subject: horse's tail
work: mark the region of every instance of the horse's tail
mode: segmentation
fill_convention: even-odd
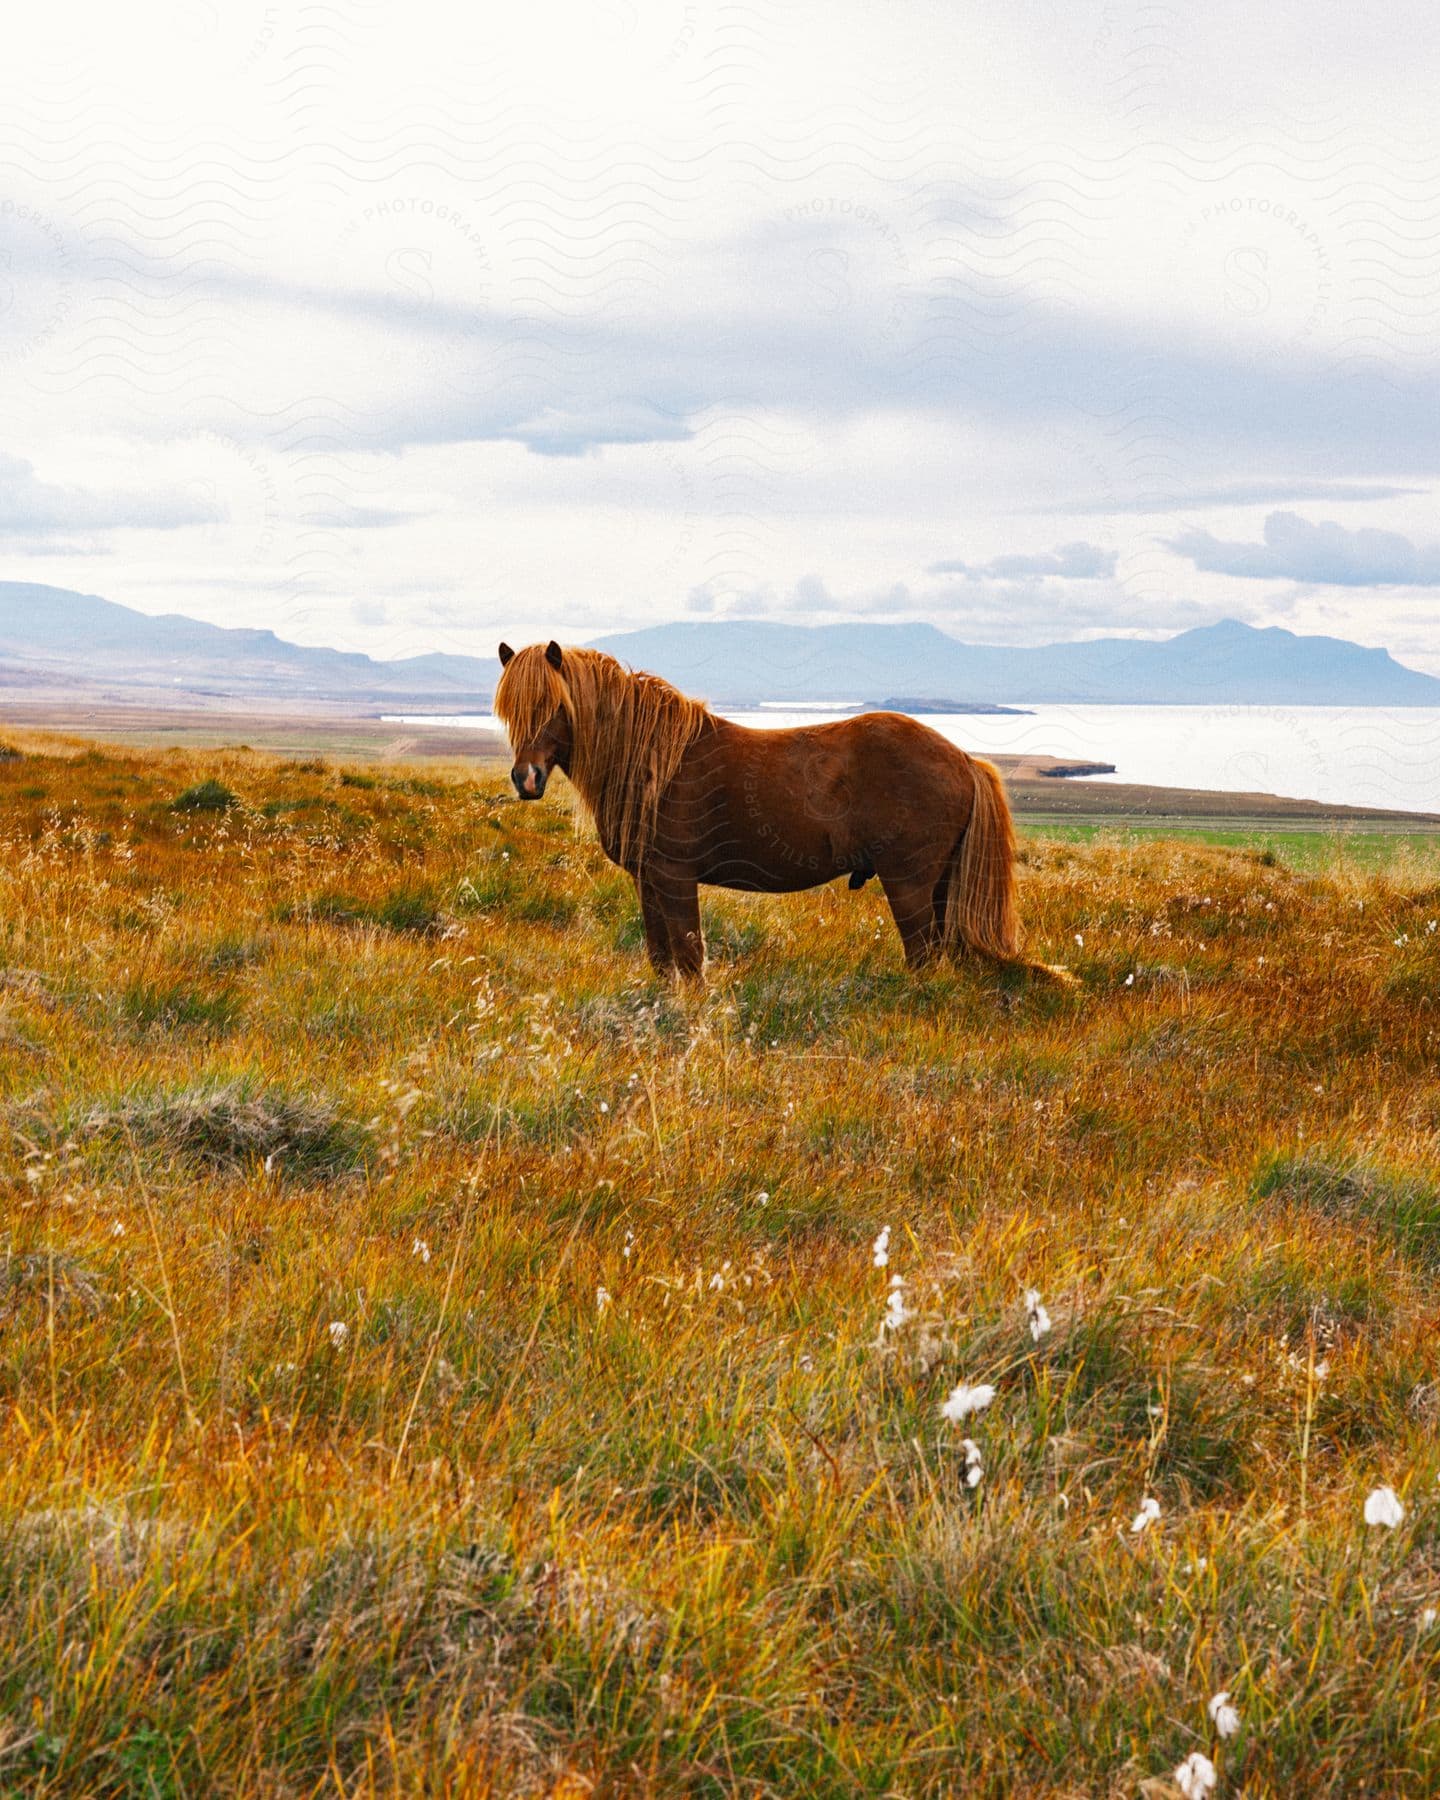
[[[1020,957],[1015,895],[1016,842],[1012,815],[999,773],[989,761],[968,756],[973,793],[971,818],[951,858],[942,937],[946,950],[969,949],[999,961],[1020,964],[1033,975],[1048,978],[1063,987],[1077,987],[1076,978],[1065,968]]]
[[[1012,817],[998,771],[989,761],[967,756],[972,786],[972,815],[951,859],[942,936],[946,950],[966,948],[1001,961],[1016,957],[1019,941],[1015,900],[1016,844]]]

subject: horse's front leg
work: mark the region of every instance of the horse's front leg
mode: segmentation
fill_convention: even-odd
[[[704,947],[699,914],[698,887],[694,878],[652,865],[644,869],[638,879],[648,952],[656,972],[664,976],[674,973],[687,980],[699,979],[703,971]]]
[[[703,977],[705,949],[701,927],[697,883],[693,880],[675,883],[666,894],[666,908],[670,926],[670,938],[677,971],[683,980],[699,982]]]
[[[675,971],[675,957],[672,949],[670,929],[665,907],[654,884],[642,877],[637,877],[636,882],[641,909],[647,952],[654,971],[663,978],[669,978]]]

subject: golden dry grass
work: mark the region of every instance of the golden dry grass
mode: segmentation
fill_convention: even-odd
[[[1225,1795],[1429,1794],[1439,1784],[1440,1554],[1436,1274],[1440,1266],[1440,885],[1423,863],[1299,874],[1240,849],[1028,840],[1020,895],[1032,953],[1076,970],[1074,994],[967,967],[912,981],[875,887],[765,900],[711,896],[709,992],[686,999],[650,981],[631,889],[553,803],[522,810],[495,775],[283,763],[243,753],[102,753],[32,741],[0,770],[0,1066],[6,1235],[0,1262],[0,1792],[21,1795],[1159,1795],[1190,1750],[1214,1756]],[[995,1402],[957,1429],[939,1407],[960,1380],[994,1385]],[[1398,1530],[1364,1525],[1364,1497],[1388,1483],[1406,1504]],[[1205,1707],[1217,1689],[1233,1694],[1243,1730],[1217,1745]],[[1031,1337],[1025,1290],[1038,1290],[1052,1329]],[[970,1431],[985,1473],[968,1488],[961,1434]],[[882,1330],[893,1275],[910,1317]],[[1160,1519],[1130,1530],[1146,1495]]]

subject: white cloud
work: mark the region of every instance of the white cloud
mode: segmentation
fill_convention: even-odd
[[[22,539],[46,539],[83,530],[105,531],[119,529],[176,530],[184,526],[214,522],[223,516],[212,501],[191,492],[137,488],[106,491],[64,486],[41,479],[30,461],[0,453],[0,534]]]
[[[971,579],[995,578],[1004,579],[1031,577],[1070,580],[1090,580],[1111,576],[1116,572],[1117,552],[1082,542],[1074,542],[1040,553],[1011,553],[995,557],[982,564],[973,564],[958,560],[942,561],[929,565],[930,574],[959,574]]]
[[[304,524],[336,529],[378,529],[411,523],[423,515],[413,511],[379,506],[369,506],[343,501],[332,505],[322,506],[304,516]]]
[[[1041,510],[1053,513],[1088,514],[1159,514],[1266,503],[1316,501],[1373,502],[1423,494],[1423,489],[1395,484],[1316,480],[1304,481],[1262,480],[1231,482],[1179,491],[1158,491],[1126,497],[1094,497],[1050,505]]]
[[[1311,522],[1291,512],[1272,512],[1265,520],[1262,543],[1224,541],[1203,530],[1191,531],[1170,542],[1169,548],[1192,561],[1197,569],[1251,579],[1282,579],[1342,587],[1406,586],[1429,587],[1440,585],[1440,544],[1418,546],[1400,533],[1369,528],[1350,529],[1332,521]]]

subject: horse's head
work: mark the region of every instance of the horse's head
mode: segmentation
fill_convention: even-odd
[[[550,773],[556,765],[568,774],[573,741],[562,648],[553,640],[547,645],[532,645],[518,652],[502,642],[498,649],[503,672],[495,692],[493,709],[506,728],[515,758],[511,778],[522,801],[541,798]]]

